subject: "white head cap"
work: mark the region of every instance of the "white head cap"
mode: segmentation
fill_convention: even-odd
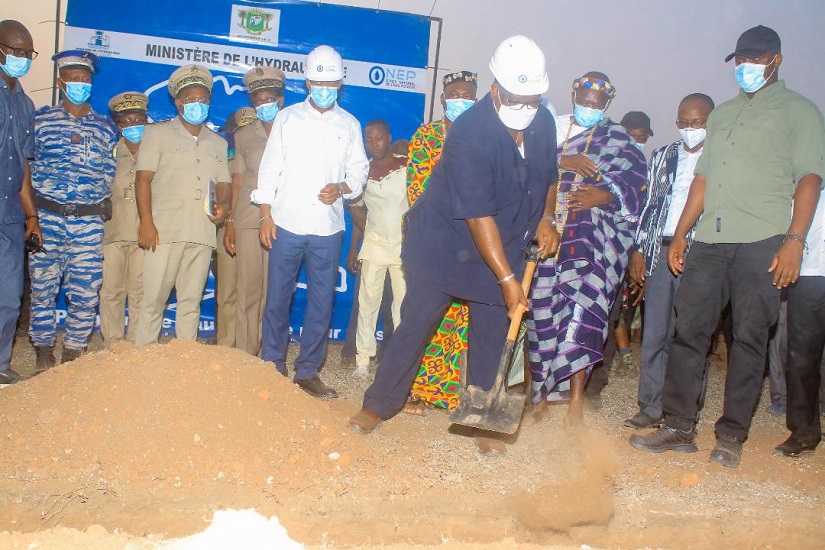
[[[342,79],[344,75],[343,64],[340,54],[329,46],[323,45],[316,48],[308,54],[305,65],[305,78],[309,80],[323,82],[334,82]]]
[[[489,67],[496,80],[504,89],[513,94],[526,96],[543,94],[549,89],[549,83],[546,71],[545,57],[542,51],[534,41],[522,35],[516,35],[505,40],[498,46],[490,62]]]

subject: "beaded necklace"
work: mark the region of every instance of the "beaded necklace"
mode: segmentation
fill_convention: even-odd
[[[563,236],[563,232],[569,215],[569,205],[567,199],[568,193],[578,190],[578,183],[581,179],[581,175],[577,173],[576,174],[569,190],[563,193],[561,190],[563,168],[561,168],[561,163],[559,162],[558,176],[557,181],[557,195],[556,206],[554,214],[555,224],[560,236]],[[598,125],[594,125],[590,131],[586,141],[585,148],[581,154],[587,156],[596,129]],[[573,121],[571,120],[565,139],[562,146],[560,157],[564,156],[567,150],[571,132],[572,132]],[[558,259],[561,249],[561,242],[554,257]]]

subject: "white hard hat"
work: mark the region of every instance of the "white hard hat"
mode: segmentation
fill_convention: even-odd
[[[305,78],[312,81],[329,82],[337,81],[342,79],[344,75],[343,64],[340,54],[329,46],[323,45],[317,47],[308,54],[305,65]]]
[[[497,48],[490,62],[489,67],[496,80],[504,89],[513,94],[526,96],[543,94],[549,89],[549,83],[546,71],[545,57],[542,51],[534,41],[522,35],[518,35],[505,39]]]

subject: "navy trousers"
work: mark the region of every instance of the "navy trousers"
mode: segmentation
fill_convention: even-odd
[[[420,362],[426,346],[434,334],[450,304],[461,297],[450,295],[438,289],[431,280],[413,275],[408,270],[405,274],[407,290],[401,309],[401,322],[387,343],[383,356],[377,367],[374,383],[366,390],[363,407],[385,419],[394,416],[403,408],[412,385],[419,371]],[[488,391],[495,379],[509,324],[506,307],[468,301],[469,315],[467,382]]]
[[[263,360],[273,362],[281,373],[286,374],[286,355],[289,338],[290,316],[290,306],[296,286],[299,269],[305,262],[307,277],[307,300],[300,339],[300,351],[295,363],[295,380],[303,380],[315,377],[325,360],[343,236],[343,231],[330,236],[298,235],[277,227],[277,239],[273,242],[268,261],[267,294],[263,318],[261,356]]]
[[[25,229],[23,223],[0,224],[0,281],[4,281],[0,288],[0,371],[9,369],[17,321],[19,314],[24,282],[24,239]]]

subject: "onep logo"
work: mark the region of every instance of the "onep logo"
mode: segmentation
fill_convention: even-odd
[[[379,66],[375,66],[370,69],[369,74],[369,79],[372,84],[376,86],[380,85],[384,82],[386,77],[385,72],[383,68]]]

